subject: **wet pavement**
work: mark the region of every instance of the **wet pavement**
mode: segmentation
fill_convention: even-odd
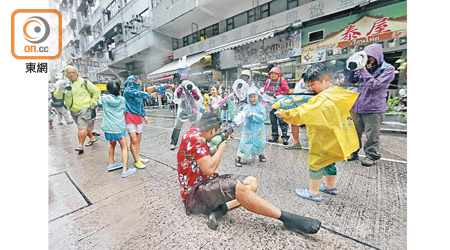
[[[307,153],[308,142],[305,129],[301,129],[301,143],[304,149],[291,151],[286,150],[279,144],[268,143],[265,149],[267,162],[261,163],[255,160],[246,161],[242,168],[235,168],[234,161],[239,143],[240,129],[237,130],[237,139],[230,142],[216,172],[253,175],[259,180],[258,194],[284,210],[319,219],[322,223],[322,229],[315,235],[305,235],[286,230],[280,221],[253,214],[242,208],[234,209],[222,218],[218,230],[212,231],[206,225],[206,216],[200,215],[187,216],[181,201],[176,169],[176,152],[168,149],[174,121],[166,111],[149,110],[150,124],[145,124],[141,146],[141,156],[151,159],[146,168],[127,178],[120,178],[121,170],[106,172],[108,143],[102,134],[92,147],[87,147],[84,154],[78,155],[74,150],[77,144],[76,128],[75,124],[58,126],[49,132],[49,249],[56,249],[406,249],[407,207],[407,193],[406,134],[382,133],[380,151],[382,158],[374,167],[366,168],[358,162],[339,162],[337,180],[338,196],[323,194],[324,200],[319,203],[302,199],[295,195],[294,190],[299,187],[308,187]],[[96,131],[100,133],[101,111],[96,122]],[[115,154],[116,162],[121,159],[118,145]],[[181,135],[189,128],[185,124]],[[133,159],[130,154],[129,167]],[[361,160],[364,152],[360,152]]]

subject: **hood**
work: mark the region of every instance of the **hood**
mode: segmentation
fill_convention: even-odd
[[[140,90],[141,88],[139,83],[138,82],[138,81],[134,75],[132,75],[128,77],[124,83],[124,87],[125,89],[127,88]]]
[[[281,69],[278,67],[274,67],[269,71],[269,75],[273,72],[278,74],[278,77],[282,76],[281,75]]]
[[[102,99],[103,99],[107,102],[109,106],[114,107],[116,107],[120,105],[121,103],[121,98],[119,96],[111,95],[113,94],[109,94],[107,95],[102,97]]]
[[[262,101],[263,98],[259,90],[255,87],[251,87],[248,89],[247,96],[247,100],[249,104],[251,104],[250,99],[250,95],[253,94],[257,94],[259,98],[258,99],[257,105],[258,104]]]
[[[368,46],[364,49],[364,50],[368,56],[370,56],[374,57],[377,61],[378,66],[379,66],[383,63],[384,57],[382,47],[380,44],[372,44]]]
[[[251,71],[249,70],[243,70],[241,74],[240,75],[240,76],[245,75],[247,75],[249,78],[248,82],[250,82],[252,78],[251,75]]]
[[[353,92],[346,90],[343,89],[337,86],[333,86],[329,88],[318,94],[324,96],[332,101],[342,113],[344,113],[349,112],[352,107],[356,101],[357,97],[358,97],[358,93]]]

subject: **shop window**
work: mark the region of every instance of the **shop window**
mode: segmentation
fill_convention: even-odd
[[[264,18],[265,18],[269,16],[269,12],[270,8],[269,7],[269,3],[267,3],[260,6],[260,15],[261,19]]]
[[[286,0],[275,0],[269,3],[269,10],[270,8],[269,15],[271,16],[282,12],[286,10],[287,10],[287,4]]]
[[[287,9],[291,9],[297,7],[298,5],[298,0],[287,0]]]
[[[324,30],[320,30],[316,31],[308,33],[308,39],[309,43],[312,42],[316,41],[323,40],[324,36]]]

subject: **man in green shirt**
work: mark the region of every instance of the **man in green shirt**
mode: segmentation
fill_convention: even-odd
[[[93,108],[98,105],[98,99],[101,92],[93,83],[80,77],[76,68],[72,66],[66,66],[64,70],[66,76],[69,82],[61,82],[54,93],[55,98],[64,99],[65,104],[70,110],[73,118],[77,125],[79,145],[75,150],[81,155],[84,151],[84,143],[88,133],[88,124],[91,117],[91,113]],[[92,142],[96,138],[90,138]]]

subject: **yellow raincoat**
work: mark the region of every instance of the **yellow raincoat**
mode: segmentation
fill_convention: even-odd
[[[358,94],[353,92],[348,91],[336,86],[332,86],[313,97],[306,103],[294,109],[288,110],[281,110],[285,122],[296,125],[306,124],[309,140],[309,147],[308,164],[310,170],[317,171],[332,163],[339,161],[346,160],[350,157],[351,153],[359,149],[359,142],[353,121],[350,116],[349,112],[357,98]]]
[[[206,92],[203,97],[203,103],[205,107],[205,113],[208,112],[210,98],[208,94]]]

